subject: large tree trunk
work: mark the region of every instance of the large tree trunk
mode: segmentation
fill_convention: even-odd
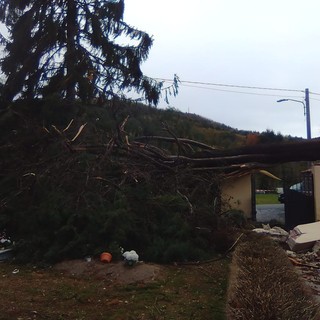
[[[77,21],[77,9],[76,4],[74,0],[67,0],[67,49],[65,59],[67,72],[66,79],[66,98],[71,101],[75,100],[76,92],[75,70],[76,62],[76,41],[77,27],[76,29]]]

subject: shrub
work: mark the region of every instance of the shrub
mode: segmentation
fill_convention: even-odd
[[[263,320],[276,319],[319,319],[317,307],[311,297],[307,292],[298,275],[293,269],[283,250],[272,240],[264,236],[251,234],[236,249],[234,253],[228,293],[228,300],[227,309],[228,319],[233,320],[241,319],[252,320],[259,319]]]

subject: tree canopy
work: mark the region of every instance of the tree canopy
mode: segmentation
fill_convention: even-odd
[[[1,62],[1,68],[6,78],[2,91],[2,103],[7,104],[17,97],[29,99],[40,98],[55,94],[62,98],[73,100],[78,98],[86,102],[93,98],[99,96],[108,99],[114,97],[122,97],[124,93],[132,90],[143,96],[150,103],[157,105],[161,93],[162,83],[145,76],[141,70],[140,64],[147,59],[153,40],[148,34],[129,25],[123,21],[124,7],[124,0],[60,0],[56,1],[30,0],[2,0],[0,4],[0,21],[5,24],[10,36],[1,35],[1,41],[5,49],[5,55]]]

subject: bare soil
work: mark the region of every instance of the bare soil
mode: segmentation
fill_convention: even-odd
[[[53,268],[58,271],[67,275],[78,276],[86,278],[91,277],[98,279],[103,279],[108,281],[113,284],[127,285],[139,282],[148,283],[160,279],[163,274],[164,267],[156,264],[148,264],[140,262],[132,266],[125,265],[123,262],[108,263],[104,263],[97,260],[85,261],[87,260],[69,260],[71,261],[66,261],[56,264]]]

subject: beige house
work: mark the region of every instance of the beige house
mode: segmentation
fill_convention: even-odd
[[[251,173],[247,173],[240,176],[235,176],[227,179],[223,182],[222,187],[222,201],[227,201],[232,209],[243,210],[244,214],[247,219],[251,219],[253,216],[253,204],[252,199],[253,193],[251,179]]]
[[[222,187],[222,200],[227,201],[232,209],[237,209],[243,211],[246,218],[250,219],[254,218],[255,212],[255,203],[254,199],[255,195],[255,191],[252,186],[252,172],[248,172],[240,174],[229,177],[223,182]],[[315,221],[320,221],[320,163],[314,163],[311,167],[311,171],[313,175],[313,184],[315,219]],[[280,179],[274,176],[268,172],[263,170],[259,170],[260,173],[265,174],[274,179]]]
[[[242,210],[244,212],[245,218],[250,219],[254,219],[256,210],[255,209],[255,190],[252,183],[252,174],[257,173],[263,174],[273,179],[282,180],[269,172],[265,170],[254,170],[252,171],[248,171],[243,173],[239,173],[231,176],[224,180],[221,191],[222,201],[227,201],[232,209]],[[319,168],[319,178],[320,176],[320,166]],[[319,186],[320,189],[320,183]],[[320,211],[320,205],[319,208]]]

